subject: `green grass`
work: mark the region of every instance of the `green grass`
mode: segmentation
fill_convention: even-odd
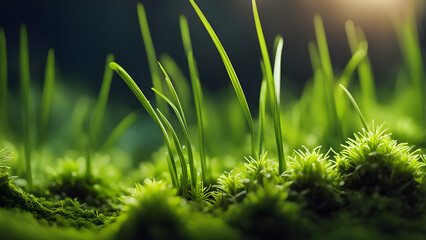
[[[29,190],[30,188],[31,190],[33,183],[31,165],[31,153],[32,149],[31,142],[31,135],[32,130],[31,126],[30,93],[30,80],[28,48],[28,43],[27,30],[25,25],[21,25],[20,34],[20,55],[19,59],[20,65],[20,81],[21,95],[22,115],[24,142],[24,150],[26,166],[26,171]]]
[[[221,57],[226,69],[231,81],[244,114],[248,124],[251,136],[251,153],[253,156],[257,156],[256,149],[256,145],[254,127],[252,116],[245,96],[239,80],[228,56],[222,44],[213,29],[200,9],[194,0],[190,0],[190,2],[205,27],[216,47]]]
[[[262,53],[266,76],[266,80],[268,87],[268,95],[270,100],[271,108],[273,113],[275,134],[278,155],[279,169],[279,173],[283,173],[286,169],[286,162],[283,144],[281,124],[280,109],[279,105],[280,101],[280,87],[281,72],[280,70],[283,39],[279,37],[276,57],[275,68],[275,74],[273,74],[272,69],[271,63],[268,52],[262,28],[260,22],[260,20],[257,8],[256,1],[252,0],[254,18],[261,51]]]
[[[46,135],[47,127],[49,122],[49,118],[51,113],[51,109],[53,97],[55,81],[55,57],[53,49],[49,49],[48,54],[46,65],[45,76],[44,86],[43,91],[41,103],[41,111],[39,131],[39,137],[40,141],[44,141]]]
[[[139,22],[140,27],[144,44],[149,65],[153,86],[160,91],[163,92],[163,87],[157,63],[157,59],[149,28],[145,9],[142,3],[137,3],[137,10]],[[156,102],[160,109],[164,113],[168,116],[168,109],[166,103],[156,96]]]
[[[203,108],[203,94],[201,86],[196,62],[193,53],[188,23],[184,15],[180,15],[180,25],[183,45],[188,59],[188,63],[190,74],[191,83],[192,87],[194,100],[197,116],[197,120],[199,136],[199,149],[200,154],[201,170],[202,180],[206,181],[209,175],[206,160],[206,155],[205,136],[204,131]]]

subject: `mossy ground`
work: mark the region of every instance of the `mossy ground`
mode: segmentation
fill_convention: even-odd
[[[167,178],[160,181],[147,180],[141,185],[137,184],[133,194],[122,193],[119,199],[108,193],[109,187],[93,189],[94,183],[106,185],[98,179],[64,173],[57,176],[55,184],[62,183],[61,187],[47,186],[52,198],[37,198],[16,187],[6,170],[2,169],[0,180],[0,213],[3,231],[13,239],[29,238],[36,233],[45,238],[52,238],[52,233],[57,233],[55,239],[95,238],[108,239],[267,239],[275,238],[296,239],[423,239],[426,234],[426,185],[423,179],[425,163],[419,151],[394,141],[386,131],[379,127],[371,131],[363,131],[347,142],[342,151],[332,156],[318,148],[311,151],[306,148],[295,152],[290,158],[287,171],[280,175],[276,164],[265,155],[247,159],[245,164],[221,175],[214,186],[191,191],[201,191],[204,195],[192,193],[197,199],[180,197],[178,190],[170,186]],[[104,207],[112,199],[121,203],[120,207]],[[29,224],[32,228],[26,233],[20,231]],[[104,212],[98,212],[96,206]],[[99,200],[90,201],[91,197]],[[75,199],[70,198],[75,193]]]

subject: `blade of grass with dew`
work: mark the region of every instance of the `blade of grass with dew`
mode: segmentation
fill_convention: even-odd
[[[190,87],[188,83],[188,80],[185,75],[182,71],[181,69],[173,58],[166,54],[161,54],[159,59],[162,64],[171,77],[172,82],[173,82],[176,87],[176,90],[179,96],[182,103],[183,108],[187,109],[188,110],[186,111],[191,110],[192,106],[191,107],[192,102],[191,97],[191,91]]]
[[[124,118],[120,121],[120,122],[113,130],[103,145],[102,149],[106,150],[112,147],[130,126],[134,124],[134,123],[137,119],[137,114],[138,113],[134,112],[129,114]]]
[[[7,65],[7,54],[6,41],[5,34],[3,28],[0,28],[0,113],[2,117],[0,117],[0,129],[4,134],[10,128],[8,127],[9,123],[8,102],[8,81],[7,76],[8,78]]]
[[[114,61],[114,54],[107,54],[106,61],[103,79],[100,92],[98,98],[98,99],[93,111],[93,115],[91,116],[90,129],[90,136],[91,144],[92,148],[98,148],[99,137],[104,121],[107,104],[111,85],[113,75],[113,71],[109,66],[110,63]]]
[[[193,158],[193,156],[192,147],[190,147],[192,144],[190,140],[188,128],[185,121],[184,122],[184,118],[174,103],[162,93],[157,90],[158,89],[152,88],[152,90],[170,105],[175,113],[175,114],[178,119],[181,128],[188,146],[188,161],[190,166],[191,180],[191,186],[196,188],[197,184],[197,173]],[[176,144],[181,142],[175,141]],[[178,146],[181,147],[181,145]]]
[[[364,128],[368,131],[370,132],[368,125],[362,113],[355,100],[347,89],[341,84],[339,86],[342,88],[347,95],[351,102],[353,106],[356,110],[362,123]]]
[[[203,183],[210,176],[207,164],[206,158],[206,154],[205,135],[204,133],[205,123],[203,119],[204,114],[203,109],[204,104],[203,103],[203,95],[198,73],[197,66],[192,51],[188,52],[188,62],[191,80],[193,92],[194,99],[197,115],[197,122],[199,135],[200,157],[202,175]]]
[[[264,139],[265,131],[266,111],[267,91],[267,83],[265,78],[263,78],[260,92],[259,103],[259,129],[258,133],[259,135],[258,139],[259,143],[258,147],[258,151],[260,155],[264,152]]]
[[[163,134],[168,152],[169,157],[168,158],[169,163],[168,164],[171,177],[172,183],[174,187],[179,187],[178,177],[177,176],[176,165],[174,159],[169,137],[164,127],[154,109],[140,89],[131,77],[121,66],[114,62],[110,62],[110,68],[118,73],[120,76],[128,86],[138,99],[144,108],[148,113],[154,121],[160,128]]]
[[[208,32],[216,47],[221,57],[236,93],[238,99],[248,123],[251,135],[252,149],[252,155],[256,155],[256,144],[255,139],[254,126],[252,116],[249,108],[243,91],[240,83],[236,74],[235,70],[232,65],[227,54],[222,45],[216,34],[202,12],[194,0],[189,0],[200,19]]]
[[[276,83],[280,81],[280,75],[279,78],[274,80],[274,77],[272,72],[272,68],[267,48],[266,43],[261,25],[256,3],[256,1],[252,0],[253,13],[257,32],[260,47],[263,58],[266,74],[266,80],[268,85],[270,101],[274,119],[274,124],[275,134],[278,154],[279,170],[279,174],[283,173],[286,169],[286,162],[283,145],[280,115],[279,102],[279,97],[276,96],[279,95],[280,89],[275,89],[276,85],[281,85]],[[276,53],[276,60],[279,61],[281,60],[280,53]],[[282,36],[279,44],[283,44]],[[277,51],[283,48],[277,47]],[[275,64],[282,64],[280,62]]]
[[[186,17],[182,14],[180,17],[180,27],[182,40],[184,47],[185,52],[188,60],[188,64],[195,105],[196,108],[199,137],[200,154],[201,170],[201,174],[204,183],[209,175],[207,167],[206,159],[204,127],[203,116],[203,95],[199,77],[197,65],[193,52],[189,27]]]
[[[46,65],[45,74],[44,86],[42,95],[41,112],[40,121],[39,136],[41,141],[44,141],[51,111],[53,95],[54,91],[55,79],[55,57],[53,49],[49,49],[48,54]]]
[[[360,83],[361,92],[362,98],[362,104],[364,107],[368,107],[376,103],[375,88],[374,79],[371,67],[370,61],[367,55],[362,62],[358,65],[358,75]],[[364,33],[360,27],[355,27],[353,21],[348,20],[345,25],[347,37],[352,54],[356,52],[359,46],[360,42],[364,41],[367,42]]]
[[[187,169],[188,167],[185,159],[184,152],[182,148],[182,146],[176,133],[172,126],[165,116],[161,113],[161,112],[158,108],[156,109],[163,123],[166,127],[171,135],[173,139],[175,144],[174,144],[180,159],[182,175],[181,182],[182,192],[184,197],[186,197],[189,192],[188,191],[188,179],[189,181]]]
[[[31,138],[30,134],[31,132],[30,109],[30,81],[29,64],[28,41],[27,34],[27,30],[25,25],[21,25],[20,34],[20,84],[21,94],[22,114],[23,128],[24,136],[25,156],[27,179],[29,188],[31,189],[33,184],[32,180],[31,159]]]
[[[163,92],[163,87],[161,79],[159,70],[157,64],[157,59],[149,28],[145,9],[142,3],[137,3],[137,10],[139,22],[143,40],[145,47],[152,80],[153,86],[160,91]],[[168,109],[166,103],[162,101],[159,97],[156,96],[156,103],[160,110],[168,117]]]
[[[325,85],[325,92],[328,109],[329,117],[330,115],[329,122],[328,131],[334,132],[340,140],[340,142],[344,141],[342,133],[341,125],[338,117],[335,104],[334,93],[335,83],[333,71],[330,58],[329,51],[324,28],[322,20],[319,15],[315,15],[314,20],[315,31],[317,40],[318,52],[319,52]]]

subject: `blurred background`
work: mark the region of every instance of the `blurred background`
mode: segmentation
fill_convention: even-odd
[[[5,30],[8,46],[9,76],[11,87],[16,89],[18,80],[19,27],[21,23],[27,24],[29,41],[31,78],[32,84],[41,86],[48,49],[55,48],[57,67],[62,79],[84,87],[79,90],[97,94],[102,80],[105,58],[108,53],[114,53],[118,62],[142,85],[143,90],[147,91],[151,85],[150,75],[138,22],[136,8],[136,0],[115,1],[111,0],[36,1],[2,0],[0,4],[0,25]],[[279,34],[283,35],[285,40],[283,62],[284,88],[289,87],[295,95],[300,94],[303,84],[313,75],[308,50],[308,42],[315,39],[313,24],[313,15],[318,12],[323,18],[333,64],[337,71],[341,71],[351,56],[345,33],[345,21],[350,19],[365,30],[369,46],[369,52],[375,76],[379,82],[384,83],[395,74],[394,67],[400,65],[402,60],[393,24],[392,18],[411,7],[415,8],[421,45],[423,49],[426,44],[425,31],[425,5],[423,0],[288,0],[258,0],[258,6],[268,45],[272,47],[274,37]],[[179,14],[185,14],[189,22],[196,57],[199,65],[202,84],[212,92],[231,87],[221,59],[210,38],[187,0],[140,0],[145,6],[157,55],[167,53],[174,58],[184,72],[187,73],[186,60],[180,37],[179,22]],[[251,104],[256,105],[261,77],[261,72],[259,63],[260,55],[250,0],[198,0],[197,2],[217,33],[229,55]],[[121,102],[137,107],[137,103],[122,82],[115,80],[112,85],[111,100]]]

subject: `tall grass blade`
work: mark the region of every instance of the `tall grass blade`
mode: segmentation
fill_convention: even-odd
[[[176,90],[179,96],[182,103],[183,109],[184,107],[187,111],[192,109],[192,99],[190,86],[188,82],[189,82],[185,75],[180,68],[173,58],[166,54],[162,54],[161,56],[160,54],[160,61],[170,76],[172,81],[176,87]]]
[[[137,10],[139,22],[143,40],[145,46],[148,62],[150,69],[153,86],[160,91],[163,92],[163,87],[161,79],[159,70],[157,64],[157,59],[149,28],[145,9],[142,3],[137,3]],[[157,105],[162,112],[167,116],[168,114],[168,109],[166,103],[160,100],[160,98],[156,96],[156,101]]]
[[[264,150],[264,142],[265,130],[266,112],[267,92],[267,83],[265,77],[262,81],[259,100],[259,129],[258,133],[259,135],[258,139],[259,143],[258,147],[258,151],[260,155],[263,154]]]
[[[28,185],[31,190],[33,183],[32,179],[31,160],[31,138],[30,134],[31,132],[30,109],[30,82],[28,45],[27,30],[25,25],[21,25],[20,34],[20,81],[21,97],[22,111],[23,131],[24,137],[25,155],[26,169]]]
[[[0,122],[0,129],[2,133],[6,133],[8,131],[9,127],[8,128],[9,123],[8,102],[8,87],[7,56],[6,40],[5,35],[3,28],[0,28],[0,115],[1,113]]]
[[[128,86],[138,99],[144,108],[148,113],[154,121],[160,128],[163,134],[168,152],[169,157],[168,158],[169,163],[168,164],[172,182],[174,187],[179,187],[178,177],[177,176],[176,165],[174,160],[173,153],[169,137],[164,127],[154,109],[140,89],[128,73],[120,66],[114,62],[110,62],[110,68],[118,73],[120,76]]]
[[[178,119],[181,128],[184,134],[184,136],[188,146],[188,160],[190,167],[191,177],[191,181],[192,187],[196,187],[197,183],[197,173],[193,157],[192,147],[191,146],[192,144],[190,140],[188,128],[183,118],[184,118],[179,111],[179,110],[173,102],[163,94],[154,88],[151,89],[169,104],[172,108],[175,113],[175,114]],[[175,143],[180,143],[179,141],[175,141]],[[181,147],[181,145],[178,146]]]
[[[169,133],[171,134],[175,144],[174,144],[180,159],[182,175],[181,182],[182,192],[184,197],[186,197],[188,193],[188,176],[187,167],[188,167],[186,162],[183,149],[178,137],[175,131],[170,123],[167,119],[161,112],[157,107],[157,111],[162,121],[168,130]]]
[[[44,87],[42,95],[40,127],[39,132],[41,141],[43,141],[46,135],[46,131],[48,124],[51,111],[53,95],[54,91],[55,79],[55,57],[53,49],[49,49],[48,54],[45,73]]]
[[[352,74],[356,69],[363,61],[367,55],[368,45],[369,44],[365,41],[361,41],[363,42],[360,42],[358,48],[353,55],[344,69],[344,70],[340,78],[339,83],[347,87],[349,84],[350,79]]]
[[[252,155],[256,155],[256,148],[254,128],[253,120],[242,88],[235,71],[230,61],[228,56],[216,34],[202,12],[195,2],[194,0],[189,0],[200,19],[208,32],[216,47],[222,59],[235,91],[238,99],[248,123],[251,135],[252,149]]]
[[[105,150],[110,148],[114,146],[114,145],[118,140],[124,133],[137,119],[137,114],[138,113],[134,112],[129,114],[124,118],[120,121],[120,122],[113,130],[105,142],[102,148],[103,149]]]
[[[274,80],[274,77],[272,72],[272,68],[267,48],[266,43],[261,25],[256,3],[256,1],[252,0],[253,12],[259,43],[261,51],[263,58],[265,69],[267,85],[268,85],[270,101],[272,109],[274,120],[274,125],[276,141],[278,154],[279,168],[279,174],[283,173],[286,169],[286,162],[283,145],[281,125],[279,103],[279,97],[276,96],[279,95],[280,89],[276,89],[277,84],[279,87],[280,77]],[[275,59],[280,60],[280,52]],[[277,51],[283,48],[277,47]],[[275,64],[280,64],[281,60],[280,62]]]
[[[191,50],[188,54],[188,62],[190,73],[193,92],[194,99],[197,115],[197,121],[199,137],[200,159],[201,164],[202,178],[204,182],[208,179],[210,175],[209,172],[206,159],[206,152],[204,128],[205,128],[204,124],[203,99],[203,95],[200,82],[196,62]]]
[[[370,130],[366,121],[362,113],[355,100],[352,96],[350,92],[341,84],[339,86],[342,88],[350,100],[353,106],[356,110],[363,125],[364,129],[365,129],[370,132]]]
[[[99,137],[102,127],[104,123],[105,114],[108,100],[113,73],[112,69],[109,66],[110,63],[114,61],[114,54],[108,54],[106,60],[105,70],[101,87],[97,102],[94,109],[93,115],[91,118],[90,132],[90,136],[91,144],[92,148],[97,148],[99,141]]]
[[[371,105],[376,103],[375,88],[374,80],[372,71],[370,61],[367,55],[362,62],[358,65],[358,73],[360,84],[362,99],[362,105],[365,107],[371,106]],[[352,21],[348,20],[345,25],[347,37],[352,54],[356,54],[355,53],[359,47],[359,44],[363,41],[367,42],[365,38],[364,34],[361,28],[356,28]]]
[[[188,60],[188,64],[195,105],[197,116],[197,120],[199,136],[200,155],[201,169],[201,173],[203,182],[205,182],[208,177],[208,172],[206,160],[205,141],[204,129],[203,112],[203,95],[198,72],[197,65],[193,52],[192,47],[190,33],[188,23],[186,18],[183,14],[180,17],[180,25],[182,40],[184,47],[185,52]]]
[[[277,45],[275,53],[274,72],[275,94],[277,101],[278,106],[280,103],[280,97],[281,81],[281,70],[283,46],[284,42],[282,36],[278,35],[276,38]]]
[[[321,64],[325,85],[324,91],[325,91],[327,106],[328,106],[329,122],[328,131],[333,133],[342,141],[344,141],[340,122],[338,118],[335,102],[334,96],[334,92],[335,84],[334,75],[331,63],[327,41],[323,24],[321,17],[319,15],[315,15],[314,20],[315,32],[316,34],[318,50],[321,62]]]

